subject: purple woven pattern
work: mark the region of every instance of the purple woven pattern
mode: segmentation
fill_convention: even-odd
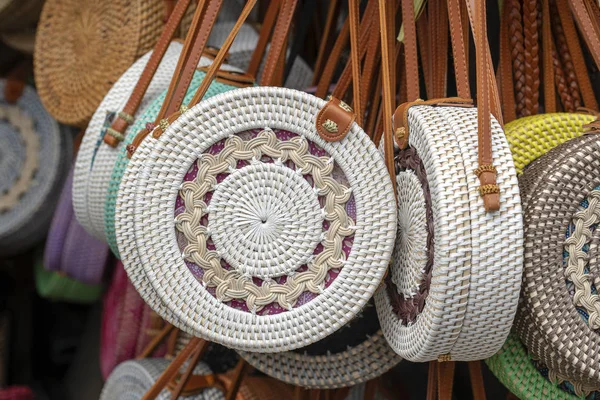
[[[108,254],[108,246],[89,235],[78,222],[74,215],[72,200],[73,168],[71,168],[60,197],[47,239],[44,256],[44,265],[47,270],[60,271],[72,278],[87,284],[97,284],[101,282],[107,262]]]
[[[44,265],[47,270],[54,271],[59,271],[61,268],[61,261],[65,238],[67,234],[71,220],[74,219],[74,213],[72,203],[73,168],[71,168],[63,187],[48,234],[46,241],[44,255]]]

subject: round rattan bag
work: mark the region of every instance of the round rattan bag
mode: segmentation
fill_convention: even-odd
[[[45,106],[57,120],[71,125],[84,126],[96,110],[104,97],[118,77],[141,56],[152,49],[162,30],[165,2],[161,0],[121,0],[107,1],[85,0],[46,0],[38,26],[34,57],[36,85]]]
[[[151,50],[133,64],[117,81],[108,92],[95,112],[86,130],[76,161],[73,188],[73,203],[77,218],[90,234],[102,241],[106,241],[104,230],[104,203],[111,172],[120,149],[123,145],[122,141],[115,149],[103,142],[104,135],[118,112],[123,109],[151,56]],[[168,87],[179,57],[183,45],[178,42],[171,42],[146,92],[134,118],[138,118],[145,108]],[[124,133],[125,137],[132,132],[131,127]],[[205,66],[209,64],[209,60],[204,59]]]
[[[478,189],[480,183],[474,171],[478,168],[477,108],[416,105],[408,109],[407,122],[411,130],[406,150],[396,150],[395,158],[398,204],[397,242],[385,287],[376,293],[376,303],[383,332],[391,347],[403,357],[412,361],[446,360],[469,361],[490,357],[502,346],[509,332],[517,307],[523,260],[521,204],[516,173],[507,140],[501,127],[493,117],[491,128],[492,151],[500,192],[500,210],[486,213]]]
[[[14,105],[6,103],[4,97],[0,98],[0,172],[0,247],[0,255],[5,256],[14,254],[31,246],[43,238],[51,221],[53,212],[71,161],[71,133],[60,129],[58,124],[45,110],[33,88],[26,86],[22,94]],[[6,81],[0,79],[0,93],[4,93]]]
[[[137,400],[142,398],[169,364],[169,360],[162,358],[149,358],[147,359],[135,360],[127,361],[121,364],[111,373],[104,386],[100,398],[102,400]],[[215,387],[205,389],[199,393],[186,396],[182,395],[180,398],[191,400],[222,400],[225,398],[221,389]],[[211,371],[209,367],[200,362],[194,369],[194,375],[210,375]],[[165,400],[170,399],[172,394],[170,390],[165,387],[156,398],[158,400]]]
[[[346,387],[360,384],[380,376],[399,363],[401,359],[388,345],[380,329],[376,311],[372,300],[355,319],[334,333],[322,340],[307,347],[291,351],[278,353],[254,353],[240,352],[241,356],[250,364],[259,370],[277,379],[291,384],[308,388],[331,389]]]
[[[598,156],[600,142],[595,134],[576,137],[556,147],[529,165],[520,179],[525,217],[525,257],[522,298],[516,324],[516,331],[533,357],[540,360],[558,374],[570,380],[576,380],[587,386],[600,387],[599,354],[595,351],[600,345],[598,333],[600,304],[596,290],[599,283],[596,273],[599,264],[597,252],[600,239],[596,228],[600,217],[600,168]]]
[[[156,311],[176,320],[180,328],[193,334],[241,350],[260,352],[285,351],[307,346],[336,331],[362,310],[382,279],[393,246],[396,222],[393,192],[380,154],[361,128],[352,122],[347,137],[337,142],[327,142],[318,135],[315,121],[325,101],[295,90],[275,88],[246,88],[225,93],[206,100],[188,110],[158,138],[149,135],[135,151],[142,161],[139,172],[132,183],[136,188],[133,202],[123,194],[123,204],[134,204],[133,239],[147,279],[164,309]],[[118,201],[116,222],[120,222]]]

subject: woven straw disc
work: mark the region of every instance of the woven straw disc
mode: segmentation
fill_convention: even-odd
[[[38,27],[34,59],[36,83],[41,99],[48,110],[57,120],[71,125],[84,126],[91,117],[103,98],[119,76],[142,55],[151,50],[163,28],[164,2],[160,0],[120,0],[108,1],[86,0],[47,0],[42,13]]]
[[[169,364],[169,360],[161,358],[148,358],[146,359],[126,361],[118,366],[110,375],[103,388],[100,398],[102,400],[139,400],[150,389],[152,385]],[[204,390],[199,394],[181,397],[185,399],[196,400],[224,400],[224,394],[220,389],[214,388]],[[207,375],[211,374],[211,370],[204,363],[200,362],[194,369],[194,374],[199,375]],[[166,400],[171,398],[171,392],[166,388],[155,398],[158,400]],[[181,371],[185,371],[185,363]]]
[[[90,234],[102,241],[106,241],[104,230],[104,206],[110,175],[119,152],[125,146],[122,141],[114,148],[104,143],[103,138],[111,120],[109,116],[122,111],[146,65],[151,56],[151,50],[133,64],[119,79],[111,88],[94,114],[85,132],[76,161],[73,200],[75,211],[78,219]],[[135,120],[142,114],[144,109],[162,92],[167,89],[176,66],[182,46],[179,42],[171,42],[152,80],[134,117]],[[136,134],[131,124],[124,133],[125,137]]]
[[[44,109],[35,91],[28,85],[15,105],[8,105],[0,98],[0,174],[0,255],[14,254],[41,239],[45,234],[51,220],[53,210],[59,195],[60,188],[71,159],[71,138],[69,132],[61,132],[57,123]],[[5,81],[0,79],[0,93],[4,92]]]
[[[515,170],[504,133],[496,120],[492,124],[492,145],[495,165],[498,171],[498,183],[501,189],[501,208],[499,212],[485,213],[482,200],[477,191],[479,183],[474,171],[477,167],[477,110],[452,107],[415,106],[409,109],[410,148],[396,155],[399,207],[398,238],[394,258],[385,288],[377,292],[376,301],[383,332],[391,347],[403,357],[412,361],[427,361],[449,356],[452,360],[467,361],[489,357],[499,349],[509,332],[517,306],[522,266],[522,226],[520,200]]]
[[[179,118],[158,140],[150,137],[143,142],[152,148],[138,177],[134,229],[140,257],[148,278],[164,303],[183,322],[182,329],[201,337],[241,350],[265,352],[283,351],[306,346],[332,333],[353,318],[371,296],[380,282],[392,249],[396,220],[390,207],[394,200],[381,157],[362,130],[354,125],[344,141],[331,144],[318,138],[314,124],[317,113],[325,102],[300,92],[276,88],[255,88],[235,90],[204,101]],[[264,260],[274,260],[287,250],[275,246],[281,238],[285,245],[307,250],[314,241],[311,231],[315,222],[310,222],[307,229],[293,230],[282,229],[289,221],[305,218],[295,214],[290,204],[300,202],[305,207],[316,207],[310,197],[327,197],[328,208],[321,212],[324,219],[331,222],[329,228],[320,228],[323,252],[315,257],[300,254],[294,265],[308,257],[309,270],[283,275],[266,261],[260,265],[263,277],[287,280],[266,285],[255,295],[249,295],[252,285],[237,268],[225,276],[223,270],[211,261],[211,270],[205,274],[207,290],[185,263],[175,234],[180,231],[189,241],[188,228],[196,229],[184,213],[175,217],[175,203],[183,178],[202,153],[220,142],[226,146],[218,157],[226,157],[231,146],[264,146],[247,153],[235,151],[230,156],[247,158],[236,168],[224,170],[230,174],[225,181],[249,178],[264,167],[261,153],[273,155],[273,175],[261,184],[240,184],[241,190],[238,195],[251,201],[252,208],[240,222],[238,235],[249,227],[256,233],[258,242],[247,244],[246,252],[265,241],[274,243]],[[311,175],[319,192],[304,195],[306,189],[284,188],[276,183],[286,175],[291,163],[303,165],[303,175]],[[351,191],[341,186],[336,190],[324,188],[324,184],[336,186],[338,181],[330,175],[339,166]],[[352,196],[356,205],[356,221],[352,225],[342,207]],[[332,157],[317,158],[306,153],[310,147],[309,140]],[[352,250],[346,258],[341,251],[342,241],[354,232]],[[194,242],[186,259],[208,266],[194,256],[204,242]],[[262,131],[250,142],[235,134],[253,130]],[[215,278],[224,283],[214,296],[210,291]],[[307,302],[290,310],[283,309],[294,306],[300,295],[309,296]],[[274,157],[282,146],[290,146],[290,153]],[[258,201],[260,192],[271,198],[271,204]],[[269,286],[282,287],[282,296],[275,296]],[[157,180],[152,174],[159,172],[170,177]],[[289,140],[280,137],[273,130],[292,136]],[[196,190],[192,182],[186,182],[182,187]],[[231,261],[231,254],[223,254],[223,260]],[[224,164],[209,172],[219,173]],[[273,315],[260,315],[264,308],[269,312]],[[232,290],[233,285],[241,285],[240,291]],[[202,183],[199,190],[212,189]],[[215,232],[217,224],[208,228]],[[323,287],[326,278],[330,286]]]
[[[331,389],[357,385],[380,376],[402,360],[387,344],[380,329],[373,303],[369,302],[365,309],[351,322],[323,340],[303,349],[278,353],[254,353],[240,352],[241,356],[250,364],[259,370],[279,380],[295,385],[310,388]]]
[[[521,323],[518,332],[529,351],[558,373],[570,379],[580,381],[586,385],[600,386],[599,354],[595,350],[600,344],[598,333],[598,298],[594,287],[599,283],[596,277],[596,257],[598,234],[595,229],[596,220],[600,214],[597,205],[600,191],[595,189],[600,185],[600,161],[597,156],[600,146],[597,136],[589,135],[573,139],[557,147],[530,165],[520,179],[525,213],[525,262],[523,291],[524,297],[519,315],[530,319],[532,325]],[[571,282],[575,286],[570,289],[564,280]],[[588,204],[582,207],[581,202],[586,199]]]

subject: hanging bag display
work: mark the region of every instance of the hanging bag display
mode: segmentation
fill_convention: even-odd
[[[338,99],[326,103],[312,96],[286,89],[260,87],[235,90],[202,102],[166,125],[159,126],[136,147],[134,155],[143,154],[143,172],[136,177],[135,236],[143,270],[166,310],[176,316],[178,325],[190,333],[239,349],[266,352],[289,350],[307,345],[328,335],[350,320],[363,307],[378,285],[385,270],[394,237],[395,213],[380,204],[392,204],[393,196],[382,159],[369,139],[353,121],[353,115]],[[207,240],[189,232],[206,232],[207,227],[196,217],[189,219],[189,213],[197,214],[190,200],[204,192],[212,192],[213,173],[227,175],[215,178],[218,189],[212,195],[211,240],[219,250],[201,250]],[[165,166],[160,169],[174,175],[150,185],[146,179],[159,169],[150,167],[158,154]],[[266,64],[265,71],[272,71],[279,57],[284,37],[275,36],[270,50],[278,50]],[[158,271],[167,267],[178,288],[165,291],[164,273]],[[202,97],[211,80],[206,79],[190,105],[196,104]],[[155,207],[163,213],[152,212],[156,223],[145,220],[151,214],[139,212]],[[170,246],[159,249],[153,242],[164,240],[163,235],[168,235]],[[206,176],[202,160],[218,163]],[[216,60],[206,76],[212,78],[218,67]],[[232,270],[228,272],[219,263],[221,255]],[[356,207],[356,221],[352,221],[347,214]],[[226,221],[230,218],[241,218],[242,225]],[[231,146],[242,146],[239,153],[231,153]],[[183,205],[177,207],[173,202],[179,195]],[[175,239],[175,234],[184,242],[181,249]],[[357,90],[354,103],[361,109]],[[144,230],[152,225],[153,238]],[[235,207],[233,201],[252,208]],[[222,157],[235,157],[228,161],[217,161]],[[231,44],[231,35],[221,53]],[[211,262],[200,260],[204,253]],[[325,316],[316,322],[313,315]],[[196,186],[203,191],[193,195]],[[245,237],[242,244],[233,239]],[[152,195],[163,184],[168,185]]]
[[[472,106],[468,84],[465,48],[459,1],[447,2],[459,98],[423,101],[417,100],[419,95],[416,37],[413,2],[403,2],[405,74],[409,103],[402,104],[396,111],[393,120],[398,211],[398,231],[393,260],[384,287],[376,293],[376,303],[383,332],[391,347],[404,358],[413,361],[470,361],[489,357],[499,349],[508,335],[517,307],[523,260],[522,217],[516,172],[501,124],[496,119],[500,117],[487,39],[484,1],[477,0],[466,3],[476,45],[477,85],[477,108]]]

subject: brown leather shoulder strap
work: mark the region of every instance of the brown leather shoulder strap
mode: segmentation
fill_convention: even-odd
[[[272,31],[277,19],[278,13],[282,0],[272,0],[269,5],[262,24],[257,44],[246,72],[256,78],[262,60]]]
[[[322,36],[317,54],[317,59],[315,63],[313,79],[311,86],[316,86],[321,75],[324,63],[328,58],[327,48],[331,36],[335,29],[335,24],[339,9],[340,0],[330,0],[329,2],[325,24],[323,29]]]
[[[502,107],[503,115],[505,121],[509,122],[516,119],[516,108],[513,82],[512,65],[509,32],[508,26],[510,17],[511,9],[510,4],[504,4],[502,14],[500,33],[500,61],[497,76],[498,85],[501,91]],[[544,73],[546,73],[546,67],[544,67]],[[552,67],[549,72],[552,73],[553,69]]]
[[[129,125],[133,122],[133,118],[162,60],[189,5],[192,0],[179,0],[175,6],[169,10],[173,5],[173,1],[167,1],[169,17],[167,22],[140,77],[137,82],[127,102],[122,111],[117,114],[117,117],[108,130],[104,137],[104,142],[113,147],[124,139],[123,134]]]
[[[466,44],[469,39],[464,37],[464,25],[469,25],[462,22],[460,0],[448,0],[448,7],[447,7],[451,40],[453,52],[454,65],[456,80],[457,91],[458,97],[465,98],[471,98],[471,93],[468,72],[469,70],[467,58],[467,48]]]
[[[197,66],[215,22],[219,11],[224,0],[207,0],[208,4],[204,13],[202,19],[198,19],[198,25],[195,25],[196,17],[186,38],[186,43],[192,43],[187,47],[188,51],[182,54],[184,61],[181,69],[177,69],[174,74],[175,80],[175,86],[172,81],[159,114],[157,121],[175,112],[180,108]]]
[[[333,79],[333,75],[338,64],[343,50],[344,49],[349,38],[349,20],[347,17],[330,53],[328,61],[323,71],[315,92],[315,96],[322,98],[326,96]]]
[[[277,67],[279,60],[283,56],[285,60],[285,46],[290,32],[291,24],[297,4],[298,0],[281,0],[283,1],[274,31],[273,36],[261,78],[261,86],[267,86],[272,85],[277,71]]]
[[[549,0],[542,0],[542,47],[543,69],[544,95],[544,112],[549,113],[553,113],[557,111],[556,92],[554,82],[554,70],[552,52],[553,40],[552,35],[550,9]],[[505,108],[505,121],[507,118]],[[506,98],[502,100],[506,103]]]
[[[485,400],[486,398],[485,388],[483,378],[481,366],[481,361],[477,360],[468,362],[468,365],[471,383],[473,395],[473,400]]]
[[[420,97],[419,80],[419,67],[417,49],[417,39],[414,6],[413,0],[402,0],[402,17],[404,29],[404,56],[406,72],[406,84],[408,101],[415,101]]]
[[[447,362],[438,362],[438,369],[437,373],[438,383],[437,387],[438,391],[438,400],[452,400],[453,387],[455,367],[455,361],[449,361]]]

